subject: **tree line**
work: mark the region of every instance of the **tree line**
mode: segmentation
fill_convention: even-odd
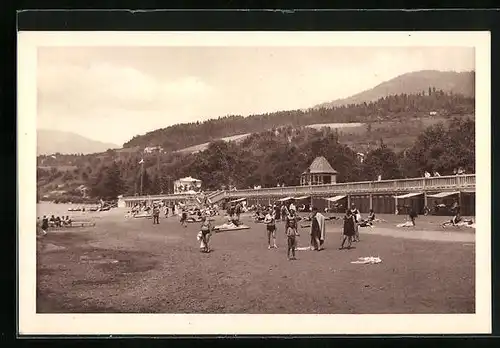
[[[453,118],[447,124],[439,123],[429,127],[419,135],[412,146],[396,153],[381,140],[377,147],[365,154],[363,162],[355,150],[339,141],[337,132],[327,127],[319,130],[302,127],[279,127],[275,129],[253,134],[240,143],[217,141],[211,142],[206,150],[194,154],[184,155],[173,153],[154,156],[145,159],[142,181],[142,194],[155,194],[171,192],[175,180],[185,176],[192,176],[202,180],[204,190],[227,189],[232,186],[240,189],[251,188],[257,185],[264,187],[274,187],[279,183],[287,186],[300,185],[300,176],[317,156],[324,156],[338,173],[337,182],[345,182],[377,180],[379,175],[384,179],[396,179],[422,176],[425,171],[438,172],[442,175],[452,175],[455,168],[462,167],[469,173],[475,173],[475,121],[470,118]],[[99,168],[88,182],[92,195],[107,198],[115,197],[119,194],[140,194],[141,166],[139,162],[141,155],[124,160],[115,159]]]
[[[200,123],[182,124],[151,132],[128,143],[129,147],[97,154],[38,156],[37,183],[41,191],[59,190],[60,186],[75,187],[83,184],[91,188],[91,195],[95,197],[113,197],[116,193],[135,194],[141,191],[139,161],[145,156],[144,170],[142,178],[142,193],[147,194],[171,192],[175,180],[184,176],[195,176],[202,180],[206,190],[234,187],[246,188],[255,186],[298,185],[300,175],[316,156],[324,155],[338,172],[338,181],[374,180],[379,174],[386,179],[420,176],[423,171],[450,173],[455,167],[462,166],[470,172],[474,172],[474,120],[467,116],[474,114],[474,99],[430,88],[428,93],[404,94],[385,97],[373,102],[327,109],[285,111],[248,117],[230,116]],[[304,126],[317,123],[353,122],[358,121],[367,124],[362,132],[324,128],[319,130],[309,129]],[[212,140],[206,151],[188,155],[177,153],[172,150]],[[235,133],[253,133],[239,143],[213,140]],[[139,147],[143,145],[151,146],[159,143],[165,147],[165,153],[144,154]],[[425,128],[424,118],[435,120],[428,114],[434,110],[444,122]],[[365,160],[361,164],[356,153],[365,151]]]
[[[424,91],[416,94],[402,94],[383,97],[376,101],[367,103],[346,105],[330,108],[321,108],[306,110],[299,110],[283,111],[253,115],[246,117],[234,115],[222,117],[201,122],[188,123],[175,125],[136,136],[122,146],[126,148],[136,147],[161,146],[168,152],[230,136],[239,134],[260,132],[287,124],[296,127],[319,123],[337,123],[370,122],[406,119],[412,117],[426,115],[434,111],[445,117],[452,115],[465,115],[474,113],[474,98],[452,93],[447,93],[441,90],[437,90],[430,86],[428,92]]]

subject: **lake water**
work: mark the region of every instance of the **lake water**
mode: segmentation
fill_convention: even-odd
[[[123,209],[119,208],[114,208],[109,211],[101,212],[94,212],[88,211],[89,208],[96,205],[72,204],[57,204],[49,202],[41,202],[37,204],[37,217],[43,217],[43,215],[52,216],[50,215],[59,216],[69,216],[73,218],[78,217],[94,218],[101,217],[109,215],[113,215],[116,213],[124,214]],[[86,211],[85,212],[79,211],[68,211],[69,208],[75,208],[77,207],[85,207]]]

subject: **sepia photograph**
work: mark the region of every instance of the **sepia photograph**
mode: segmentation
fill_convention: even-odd
[[[19,177],[20,183],[19,268],[20,328],[27,333],[148,334],[258,333],[263,334],[486,333],[491,331],[490,146],[489,33],[480,32],[425,32],[249,33],[171,32],[159,33],[19,32]]]

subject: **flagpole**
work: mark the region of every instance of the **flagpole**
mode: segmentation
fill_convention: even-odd
[[[145,161],[141,160],[141,175],[140,180],[141,178],[140,182],[141,184],[140,189],[140,193],[142,197],[143,193],[143,170],[144,162]]]

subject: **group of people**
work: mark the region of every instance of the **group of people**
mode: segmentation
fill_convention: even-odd
[[[450,209],[453,213],[454,214],[451,220],[443,222],[441,226],[441,227],[452,226],[457,226],[459,223],[464,222],[471,224],[473,223],[473,221],[469,219],[470,220],[465,221],[461,215],[460,206],[457,199],[456,199]]]
[[[275,205],[275,206],[269,208],[264,220],[266,225],[268,245],[268,249],[277,248],[276,239],[277,226],[276,225],[280,219],[285,222],[284,230],[287,241],[287,258],[290,260],[296,260],[295,253],[297,246],[297,237],[300,235],[298,231],[298,218],[295,207],[292,205],[287,208],[284,204],[281,208]]]
[[[369,227],[373,226],[373,223],[377,220],[373,209],[370,209],[367,219],[362,219],[361,215],[359,211],[354,203],[352,203],[351,208],[347,210],[343,219],[343,236],[340,248],[341,250],[346,248],[348,249],[352,248],[352,243],[360,241],[359,227]]]
[[[255,216],[256,220],[266,223],[268,249],[277,248],[276,241],[277,221],[281,221],[285,222],[285,226],[284,230],[288,241],[288,247],[287,256],[291,259],[295,258],[296,243],[296,238],[299,234],[297,229],[299,219],[295,205],[292,203],[286,204],[269,206],[265,216],[261,211],[257,211]],[[362,219],[361,215],[355,204],[356,203],[352,203],[350,209],[347,209],[343,220],[343,237],[340,249],[351,248],[353,242],[359,242],[359,227],[370,227],[377,220],[373,209],[370,209],[367,219]],[[325,222],[327,219],[324,215],[320,213],[316,207],[311,207],[311,215],[305,219],[311,221],[310,228],[309,250],[322,250],[325,239]]]
[[[466,174],[466,171],[461,167],[457,168],[456,167],[453,171],[453,175],[462,175]],[[424,177],[426,178],[430,178],[432,175],[427,171],[424,172]],[[439,172],[435,171],[433,173],[434,178],[435,177],[439,177],[441,176]]]
[[[440,227],[456,226],[460,223],[465,221],[464,220],[461,215],[460,210],[460,206],[457,199],[455,199],[451,207],[449,208],[453,215],[451,219],[442,223]],[[399,227],[416,227],[416,219],[418,216],[417,210],[412,206],[405,206],[408,215],[408,219],[406,222],[396,225]],[[437,211],[439,206],[435,200],[434,205],[434,210]],[[424,207],[424,213],[426,216],[429,211],[428,207]],[[472,224],[472,220],[468,220],[465,222]],[[399,212],[400,208],[396,209],[396,214],[400,213]]]
[[[52,227],[58,227],[71,226],[72,223],[72,219],[68,216],[56,217],[53,215],[49,218],[45,215],[43,215],[43,218],[39,222],[38,224],[40,227],[43,235],[46,235],[49,228]],[[40,218],[37,219],[40,220]]]
[[[288,206],[284,205],[281,207],[274,206],[269,208],[264,220],[266,225],[267,235],[268,249],[277,248],[276,241],[277,221],[281,220],[285,222],[284,231],[287,238],[287,256],[289,260],[294,260],[297,247],[297,237],[300,235],[298,231],[298,219],[295,206],[291,204]],[[351,248],[352,241],[359,241],[359,226],[365,226],[374,222],[375,215],[372,209],[367,220],[362,220],[359,212],[354,203],[344,216],[343,237],[341,248],[342,250],[347,242],[347,248]],[[313,206],[311,216],[307,219],[311,221],[310,230],[309,249],[318,251],[322,250],[325,241],[326,233],[325,224],[326,220],[325,216],[320,213],[316,207]]]
[[[244,210],[246,210],[242,203],[240,202],[235,203],[237,204],[231,204],[227,206],[226,211],[227,214],[230,218],[232,220],[234,219],[239,220],[241,213],[243,213]]]

